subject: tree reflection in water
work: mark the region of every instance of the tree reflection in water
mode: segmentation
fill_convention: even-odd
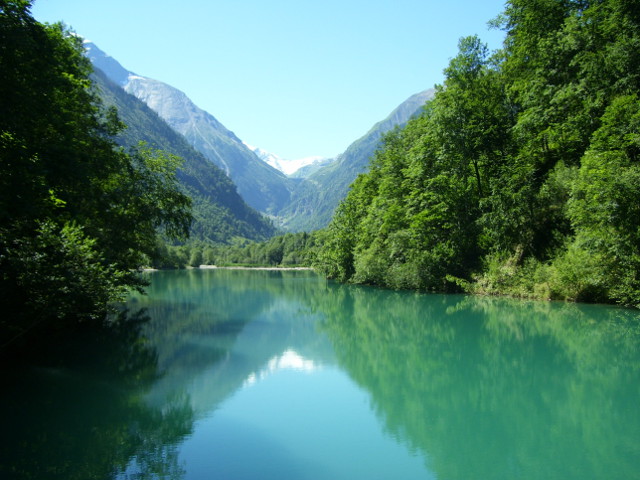
[[[4,419],[0,443],[0,477],[4,479],[109,479],[124,473],[131,459],[135,458],[146,478],[182,478],[184,470],[178,461],[176,445],[192,431],[193,413],[187,398],[179,397],[160,408],[149,407],[142,397],[158,376],[156,352],[141,337],[141,328],[148,319],[142,310],[136,313],[123,312],[108,326],[97,331],[93,329],[76,332],[74,338],[44,343],[20,368],[5,369],[2,373],[3,391],[0,402]]]
[[[572,478],[639,478],[640,390],[640,323],[637,311],[585,305],[514,301],[505,299],[428,295],[378,291],[372,294],[372,289],[335,287],[323,327],[333,342],[339,363],[357,383],[371,393],[373,407],[390,434],[424,456],[429,467],[442,480],[473,478],[509,479]]]
[[[146,306],[154,321],[144,324],[145,314],[125,315],[95,338],[95,332],[81,332],[73,343],[51,340],[26,363],[34,365],[4,374],[0,407],[5,416],[0,451],[0,478],[178,478],[185,475],[183,439],[192,432],[195,419],[213,412],[273,360],[293,350],[309,361],[339,367],[370,395],[370,404],[385,431],[413,453],[425,459],[428,469],[440,480],[475,478],[500,479],[581,478],[639,479],[640,397],[640,317],[637,311],[595,306],[419,294],[340,285],[310,275],[274,272],[165,272],[154,279],[149,297],[133,298],[129,305]],[[243,444],[234,451],[244,463],[246,452]],[[291,470],[290,462],[279,466]]]

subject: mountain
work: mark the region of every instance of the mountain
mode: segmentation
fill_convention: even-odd
[[[308,177],[320,169],[336,161],[338,158],[331,158],[313,157],[318,159],[310,163],[302,166],[289,175],[292,178],[299,178],[303,179]]]
[[[370,158],[378,146],[382,135],[397,126],[402,126],[414,115],[419,114],[425,102],[433,97],[434,91],[430,89],[412,96],[395,109],[387,118],[373,126],[369,132],[349,146],[347,150],[335,159],[323,159],[313,158],[293,160],[285,160],[268,152],[247,145],[210,114],[199,108],[182,92],[162,82],[137,75],[129,71],[90,42],[85,42],[88,56],[96,67],[102,69],[111,80],[144,102],[175,130],[183,135],[191,145],[208,159],[224,170],[237,186],[240,194],[249,205],[275,218],[284,229],[291,231],[308,231],[322,228],[328,224],[336,207],[346,195],[350,185],[359,174],[367,170]]]
[[[306,157],[292,160],[283,158],[259,148],[245,143],[246,146],[256,154],[259,158],[273,167],[291,177],[298,178],[303,178],[309,175],[318,168],[333,161],[334,159],[317,156]]]
[[[253,240],[263,240],[274,235],[275,229],[271,222],[258,212],[246,204],[238,193],[234,184],[224,172],[189,145],[186,139],[172,128],[144,103],[126,92],[117,84],[109,79],[98,67],[92,77],[96,91],[106,106],[116,106],[120,119],[128,126],[117,138],[118,142],[125,146],[135,146],[142,140],[154,147],[181,157],[184,162],[177,175],[184,190],[192,197],[194,221],[191,233],[192,239],[209,241],[217,243],[229,243],[238,238],[245,238]],[[117,72],[117,67],[111,73]]]
[[[336,207],[346,195],[351,184],[359,174],[365,172],[368,168],[369,160],[379,145],[382,136],[397,126],[404,126],[410,118],[421,113],[424,103],[433,98],[435,91],[431,89],[413,95],[396,108],[383,120],[372,127],[368,133],[350,145],[336,160],[312,173],[301,181],[292,193],[290,203],[278,212],[278,216],[283,228],[290,231],[309,231],[325,227],[330,221]]]
[[[108,78],[145,103],[174,129],[185,137],[191,146],[200,152],[208,159],[224,170],[237,186],[240,194],[249,205],[262,212],[273,213],[281,209],[289,202],[291,193],[297,182],[258,158],[236,135],[225,127],[212,115],[196,106],[183,92],[160,81],[137,75],[121,66],[117,61],[103,52],[92,42],[84,42],[87,54],[94,66],[102,70]]]

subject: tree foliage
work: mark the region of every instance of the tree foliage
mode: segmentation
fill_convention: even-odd
[[[327,241],[319,256],[319,266],[330,276],[347,281],[432,290],[448,290],[462,286],[470,291],[593,301],[611,301],[629,305],[640,305],[640,230],[638,152],[638,92],[640,85],[640,4],[623,0],[587,2],[580,0],[510,0],[493,25],[507,32],[503,48],[491,54],[476,36],[461,39],[458,54],[444,71],[446,79],[422,116],[388,137],[371,162],[371,171],[357,179],[328,229]]]
[[[31,18],[29,1],[1,1],[0,7],[0,208],[0,300],[3,310],[1,334],[2,344],[38,326],[50,324],[52,320],[102,319],[106,304],[131,287],[143,285],[135,271],[154,250],[158,228],[171,238],[187,236],[190,220],[190,200],[177,188],[176,171],[179,159],[142,146],[130,151],[117,147],[112,138],[123,127],[115,111],[103,109],[90,86],[91,65],[83,54],[81,41],[61,25],[43,25]]]
[[[317,253],[324,240],[324,231],[317,231],[309,233],[286,233],[262,242],[248,242],[240,238],[235,245],[214,244],[203,242],[191,241],[184,245],[176,246],[158,245],[158,250],[151,265],[157,268],[182,268],[186,266],[195,267],[202,265],[268,267],[311,267],[316,260]]]

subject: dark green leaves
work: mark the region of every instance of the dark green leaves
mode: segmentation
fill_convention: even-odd
[[[102,321],[108,302],[119,299],[127,288],[143,285],[135,271],[155,248],[158,231],[181,238],[187,235],[190,223],[190,200],[179,189],[176,175],[179,159],[142,147],[129,154],[117,147],[111,137],[124,127],[112,109],[101,114],[101,106],[90,87],[90,64],[84,55],[81,40],[60,25],[41,25],[29,15],[30,2],[1,2],[0,29],[0,251],[0,304],[4,319],[0,329],[0,346],[39,327],[88,320]]]

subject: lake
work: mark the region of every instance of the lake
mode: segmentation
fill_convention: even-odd
[[[309,271],[254,271],[219,269],[155,272],[147,296],[132,295],[118,323],[97,341],[89,337],[59,346],[59,357],[43,355],[35,366],[3,373],[0,478],[67,479],[535,479],[640,479],[640,313],[634,310],[594,305],[534,302],[456,295],[432,295],[335,284]]]

